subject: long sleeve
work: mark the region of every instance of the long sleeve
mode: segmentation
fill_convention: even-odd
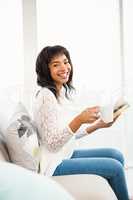
[[[88,134],[85,128],[81,128],[83,129],[79,129],[76,133],[75,135],[75,139],[79,139],[83,138],[83,137],[88,135]]]
[[[35,120],[37,124],[39,134],[40,138],[41,144],[46,146],[45,147],[50,151],[53,152],[55,152],[59,150],[63,147],[64,144],[68,142],[73,135],[70,128],[66,125],[65,127],[59,126],[61,125],[60,121],[61,119],[59,107],[57,100],[54,95],[49,89],[43,88],[38,95],[36,102],[37,107],[35,112],[34,115]]]

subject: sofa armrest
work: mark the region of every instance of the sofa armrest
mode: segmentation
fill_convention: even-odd
[[[61,186],[50,178],[37,174],[34,172],[30,171],[11,163],[5,162],[0,161],[0,199],[5,200],[39,200],[67,200],[74,200]]]

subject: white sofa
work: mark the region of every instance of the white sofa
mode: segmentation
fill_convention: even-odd
[[[109,185],[105,179],[99,176],[93,175],[72,175],[68,176],[54,177],[54,181],[55,180],[62,185],[63,185],[66,190],[77,200],[117,200],[117,199],[114,193]]]
[[[0,199],[3,200],[46,200],[74,200],[74,198],[60,185],[51,179],[47,177],[45,177],[25,169],[21,167],[14,164],[9,163],[0,161]]]
[[[104,178],[94,175],[71,175],[69,176],[62,176],[52,177],[52,179],[53,179],[59,183],[70,193],[71,193],[76,200],[117,200],[116,196],[115,195],[108,183]],[[9,98],[10,94],[12,94],[12,92],[8,92],[9,96],[8,97],[0,98],[0,129],[4,129],[6,125],[5,119],[7,122],[13,110],[13,101],[15,99],[17,102],[16,97],[20,99],[20,95],[17,95],[13,98]],[[0,149],[0,160],[7,161],[7,157],[3,146],[1,146]],[[6,105],[1,105],[4,104]],[[3,153],[4,151],[4,155]]]
[[[61,185],[73,196],[75,200],[117,200],[117,199],[114,193],[109,185],[105,179],[99,176],[93,175],[70,175],[68,176],[60,176],[52,177],[53,180],[57,182]],[[7,154],[6,154],[4,146],[0,144],[0,161],[9,162]],[[52,199],[46,199],[48,200],[52,200]],[[13,182],[9,183],[12,184],[13,184]],[[51,187],[51,191],[52,193],[52,189]],[[53,200],[56,200],[54,198]],[[10,167],[10,162],[9,165]],[[28,199],[31,200],[33,199]],[[0,164],[1,166],[1,162]],[[27,169],[26,171],[28,171]],[[7,175],[6,173],[5,175]],[[1,176],[0,178],[1,180]],[[45,187],[44,188],[45,190]]]

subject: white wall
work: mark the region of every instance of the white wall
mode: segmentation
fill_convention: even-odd
[[[133,156],[132,152],[133,140],[133,120],[132,122],[133,116],[133,86],[132,88],[133,82],[133,27],[132,23],[133,15],[133,1],[129,1],[131,0],[127,1],[123,1],[124,9],[124,48],[124,52],[125,58],[124,56],[125,64],[125,92],[129,102],[131,106],[126,117],[126,125],[125,123],[126,129],[126,135],[125,140],[127,144],[127,155],[128,159],[131,163],[132,167],[133,165]]]
[[[80,0],[75,2],[75,0],[58,0],[54,1],[50,0],[43,0],[45,1],[37,0],[37,6],[38,30],[38,51],[46,45],[60,44],[65,46],[69,49],[71,54],[75,72],[75,82],[76,86],[81,87],[81,85],[87,85],[89,90],[96,89],[94,90],[107,89],[114,89],[120,86],[120,65],[119,24],[119,6],[118,1],[114,0],[106,1],[108,0]],[[80,82],[77,80],[81,80]]]
[[[23,41],[22,10],[22,4],[21,0],[15,0],[13,1],[7,0],[3,1],[0,1],[0,120],[0,129],[3,129],[2,130],[6,127],[7,123],[10,118],[13,111],[13,107],[15,103],[20,100],[23,94],[22,91],[22,87],[20,87],[20,85],[22,86],[24,81],[23,52]]]
[[[23,0],[23,29],[24,47],[24,95],[24,100],[25,104],[28,108],[31,106],[32,99],[31,95],[33,94],[34,96],[34,89],[36,86],[36,78],[35,67],[35,63],[37,55],[36,53],[37,49],[37,34],[36,15],[36,0]],[[32,108],[32,107],[30,108],[31,110]]]
[[[22,16],[22,9],[21,0],[15,0],[13,1],[7,0],[3,1],[0,1],[0,28],[0,88],[10,87],[14,85],[22,84],[23,82],[24,75],[23,64],[23,37]]]

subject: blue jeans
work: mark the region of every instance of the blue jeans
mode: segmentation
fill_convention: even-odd
[[[53,175],[53,176],[79,174],[92,174],[99,175],[105,178],[108,182],[119,200],[129,200],[128,192],[125,178],[124,167],[124,159],[122,154],[118,150],[109,148],[99,148],[101,149],[79,150],[75,150],[71,158],[69,159],[63,160],[61,164],[57,166],[57,167]]]

